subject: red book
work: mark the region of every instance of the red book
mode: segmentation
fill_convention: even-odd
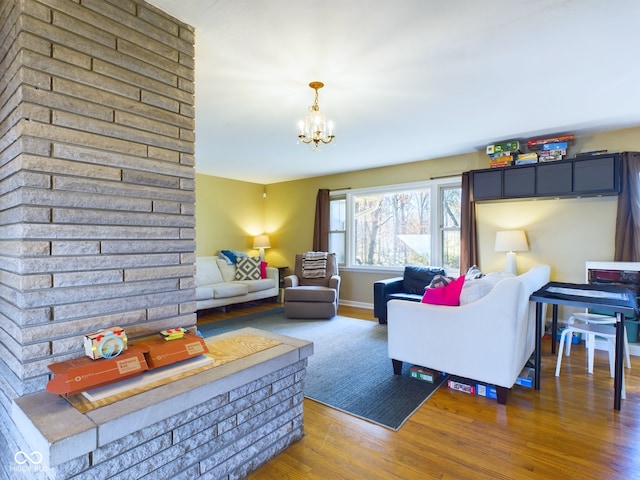
[[[567,134],[565,135],[561,135],[554,137],[549,137],[529,140],[527,143],[528,148],[534,150],[538,149],[542,145],[550,143],[569,142],[573,142],[575,138],[574,134]]]

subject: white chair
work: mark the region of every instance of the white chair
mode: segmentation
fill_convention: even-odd
[[[607,340],[610,372],[610,376],[614,378],[615,352],[616,330],[615,324],[616,320],[615,317],[603,315],[586,313],[574,313],[568,320],[568,324],[561,334],[558,352],[558,357],[556,367],[555,376],[559,376],[564,348],[566,357],[570,355],[573,333],[579,333],[585,336],[585,343],[587,350],[588,373],[592,374],[593,370],[595,343],[596,336]],[[624,348],[627,368],[631,368],[627,334],[625,326],[624,337]],[[622,398],[625,398],[625,390],[624,373],[623,371]]]

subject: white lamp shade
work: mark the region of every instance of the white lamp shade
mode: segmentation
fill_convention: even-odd
[[[495,247],[495,251],[500,252],[509,252],[528,251],[529,249],[525,232],[521,230],[513,230],[511,231],[498,231],[496,234]]]
[[[254,237],[253,242],[253,248],[255,249],[266,248],[271,248],[270,239],[268,235],[264,234],[260,235],[258,235]]]
[[[517,275],[517,263],[515,251],[528,251],[529,249],[525,232],[521,230],[514,230],[512,231],[498,231],[496,234],[495,251],[500,252],[506,252],[506,262],[505,271],[512,274]]]

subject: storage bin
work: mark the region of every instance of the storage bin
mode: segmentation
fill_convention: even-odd
[[[625,320],[625,326],[627,334],[628,340],[631,343],[637,343],[639,338],[638,333],[639,335],[640,320],[634,319]]]
[[[572,334],[571,343],[575,345],[580,343],[581,339],[581,333],[577,332],[573,332]],[[561,335],[565,328],[563,327],[558,329],[556,333],[556,340],[560,342],[560,339]]]

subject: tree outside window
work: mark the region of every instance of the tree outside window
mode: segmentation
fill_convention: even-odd
[[[450,180],[447,184],[435,181],[409,185],[382,188],[353,190],[332,198],[330,245],[332,251],[341,252],[344,258],[342,263],[350,267],[399,267],[410,264],[423,265],[443,265],[449,270],[459,270],[460,224],[460,208],[461,190],[459,182],[452,184]]]

